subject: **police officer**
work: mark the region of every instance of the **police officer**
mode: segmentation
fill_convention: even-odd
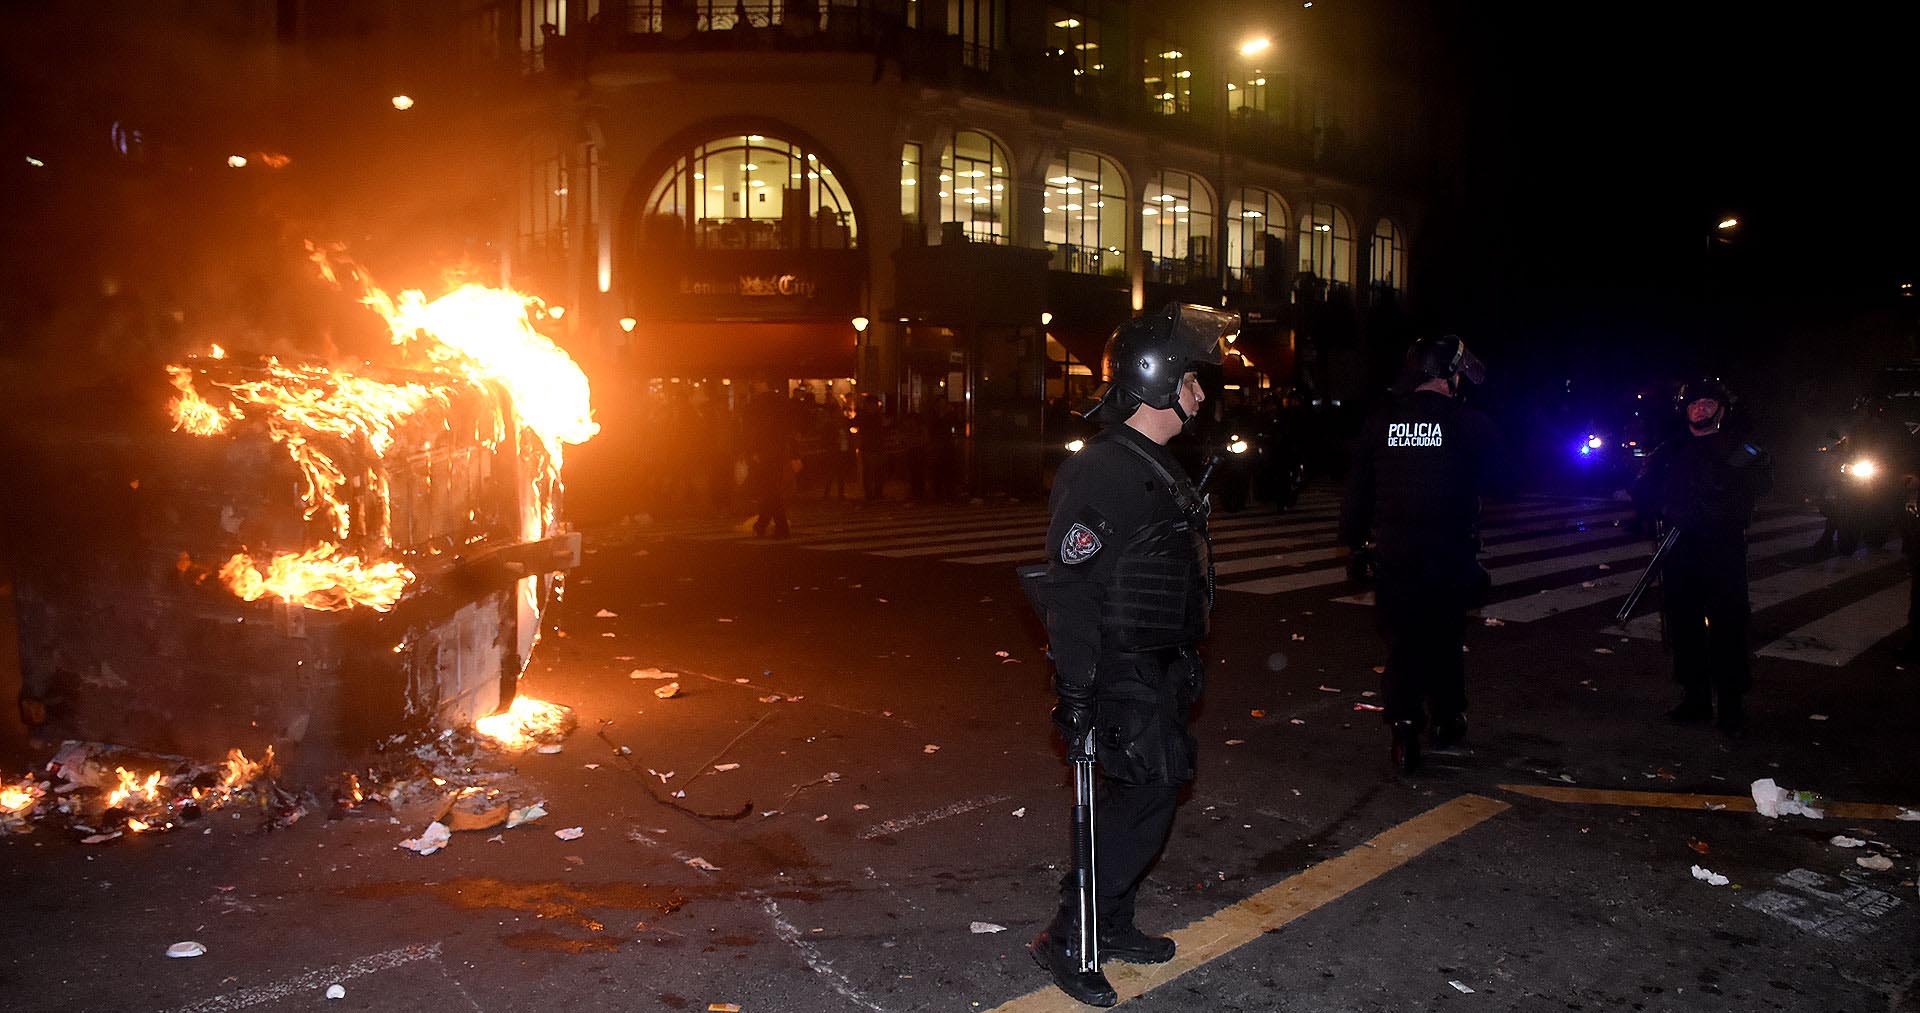
[[[1059,701],[1052,718],[1073,752],[1091,732],[1101,775],[1094,812],[1098,956],[1136,963],[1163,963],[1174,956],[1174,940],[1145,934],[1134,925],[1135,894],[1168,836],[1180,787],[1194,778],[1196,742],[1186,727],[1189,709],[1201,693],[1205,677],[1196,646],[1206,633],[1212,594],[1205,502],[1165,446],[1194,417],[1205,397],[1195,369],[1220,363],[1222,339],[1239,329],[1238,315],[1178,304],[1120,325],[1107,344],[1104,367],[1109,383],[1089,415],[1104,428],[1060,468],[1052,491],[1048,570],[1041,590]],[[1074,876],[1062,879],[1059,914],[1032,944],[1032,954],[1069,996],[1091,1005],[1113,1006],[1116,994],[1101,971],[1080,972],[1078,907]]]
[[[1362,431],[1340,522],[1340,538],[1359,558],[1369,553],[1376,578],[1377,618],[1389,652],[1384,681],[1384,716],[1391,729],[1391,762],[1408,773],[1421,767],[1421,734],[1432,727],[1432,746],[1445,749],[1466,734],[1466,696],[1462,644],[1468,610],[1483,603],[1490,579],[1477,560],[1480,499],[1494,477],[1498,439],[1488,418],[1459,400],[1463,382],[1484,382],[1484,367],[1458,336],[1418,339],[1408,351],[1394,402],[1367,422]]]
[[[1663,565],[1664,619],[1683,699],[1668,715],[1681,723],[1700,722],[1716,717],[1723,730],[1738,734],[1745,725],[1743,698],[1751,683],[1747,636],[1749,609],[1745,534],[1756,498],[1771,489],[1771,460],[1764,451],[1722,430],[1733,396],[1717,379],[1705,379],[1684,385],[1677,400],[1687,422],[1687,432],[1664,443],[1649,457],[1632,491],[1635,499],[1678,535]]]

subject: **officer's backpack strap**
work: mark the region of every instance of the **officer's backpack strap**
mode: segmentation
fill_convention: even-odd
[[[1115,441],[1142,459],[1167,485],[1183,514],[1191,517],[1204,511],[1200,497],[1190,481],[1183,476],[1177,477],[1149,452],[1132,441],[1123,439]]]

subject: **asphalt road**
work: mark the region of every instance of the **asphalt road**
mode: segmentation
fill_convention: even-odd
[[[1067,850],[1068,773],[1047,726],[1048,667],[1003,555],[1039,554],[1040,507],[800,504],[791,541],[757,540],[721,520],[631,524],[597,531],[528,677],[527,692],[575,707],[581,725],[558,754],[499,757],[500,784],[552,814],[527,827],[458,833],[446,850],[424,857],[396,847],[424,827],[423,814],[308,820],[269,835],[250,818],[86,848],[55,830],[0,838],[0,992],[8,1009],[703,1010],[727,1002],[749,1011],[1073,1010],[1029,960],[1024,945],[1045,920]],[[1920,802],[1914,768],[1915,676],[1894,663],[1905,576],[1894,555],[1819,562],[1783,549],[1754,563],[1761,655],[1746,738],[1664,722],[1674,696],[1658,639],[1610,627],[1613,587],[1645,547],[1612,527],[1610,504],[1530,499],[1495,510],[1489,540],[1500,599],[1469,633],[1472,729],[1467,744],[1411,779],[1390,773],[1379,715],[1363,711],[1382,654],[1357,587],[1318,581],[1331,522],[1322,496],[1293,516],[1221,516],[1222,559],[1247,561],[1221,584],[1208,697],[1198,718],[1202,770],[1139,904],[1143,928],[1178,932],[1183,957],[1165,968],[1110,969],[1130,1008],[1146,1010],[1920,1010],[1918,823],[1889,817]],[[1866,807],[1816,820],[1752,813],[1748,786],[1760,777]],[[1754,540],[1810,539],[1818,521],[1777,507]],[[630,677],[648,667],[674,673],[679,695],[659,700],[661,680]],[[165,948],[191,938],[206,955],[170,961]],[[1694,878],[1696,864],[1731,880],[1721,887]],[[1856,863],[1874,853],[1892,860],[1883,872]]]

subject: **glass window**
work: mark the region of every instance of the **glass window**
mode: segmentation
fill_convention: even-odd
[[[564,259],[569,245],[569,171],[564,153],[556,146],[536,147],[528,156],[521,173],[521,193],[516,247],[517,259],[527,266],[555,263]]]
[[[1370,282],[1373,286],[1398,292],[1404,289],[1406,269],[1406,247],[1403,234],[1391,220],[1384,218],[1378,221],[1374,230],[1370,250]]]
[[[937,181],[942,227],[942,242],[961,240],[999,244],[1007,243],[1012,178],[1008,167],[1010,163],[1004,148],[987,136],[974,131],[959,131],[944,152]]]
[[[921,153],[921,145],[916,143],[905,143],[902,150],[900,180],[900,210],[903,227],[909,234],[917,229],[920,223],[919,198],[919,184]]]
[[[1128,190],[1116,163],[1094,152],[1068,151],[1064,159],[1054,161],[1047,170],[1042,211],[1044,240],[1053,254],[1052,269],[1087,274],[1125,274],[1127,242],[1126,225]]]
[[[1180,284],[1199,278],[1216,277],[1214,249],[1214,207],[1212,195],[1204,181],[1188,173],[1176,171],[1161,171],[1149,181],[1143,192],[1143,246],[1147,259],[1147,280]]]
[[[1229,276],[1237,292],[1248,293],[1269,291],[1274,276],[1284,268],[1284,247],[1290,216],[1284,202],[1275,194],[1260,188],[1241,188],[1229,207],[1227,224]]]
[[[1101,52],[1099,23],[1084,12],[1069,6],[1056,4],[1047,8],[1047,53],[1066,61],[1072,66],[1073,77],[1098,76],[1105,68]]]
[[[1000,37],[998,29],[1001,12],[998,0],[948,0],[947,33],[959,38],[963,63],[968,67],[983,71],[991,68],[993,55]]]
[[[1270,86],[1268,72],[1258,67],[1241,69],[1236,66],[1234,77],[1227,85],[1229,112],[1239,114],[1265,114],[1269,109]]]
[[[848,198],[833,172],[813,153],[780,139],[753,134],[731,136],[698,146],[681,159],[655,185],[647,204],[648,217],[642,228],[642,242],[663,243],[676,231],[696,247],[719,249],[847,248],[855,244],[856,224]]]
[[[1300,215],[1299,271],[1327,282],[1348,285],[1353,284],[1353,239],[1350,222],[1346,214],[1334,205],[1314,202]]]
[[[1163,115],[1171,115],[1189,112],[1191,105],[1193,72],[1190,57],[1178,46],[1165,38],[1149,38],[1143,62],[1142,81],[1150,111]]]

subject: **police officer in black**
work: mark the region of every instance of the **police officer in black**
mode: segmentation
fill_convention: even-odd
[[[1679,530],[1663,567],[1664,619],[1683,699],[1668,715],[1679,723],[1701,722],[1717,717],[1722,729],[1737,734],[1745,725],[1744,696],[1751,682],[1747,634],[1750,611],[1745,534],[1757,498],[1771,488],[1771,462],[1767,453],[1722,429],[1733,396],[1719,380],[1703,379],[1684,386],[1676,402],[1686,416],[1687,432],[1661,445],[1648,459],[1632,490],[1634,499],[1669,529]]]
[[[1389,652],[1383,687],[1384,716],[1391,729],[1391,761],[1407,773],[1421,766],[1421,735],[1431,726],[1433,747],[1446,748],[1465,736],[1467,704],[1462,650],[1467,611],[1484,602],[1490,578],[1477,561],[1480,500],[1495,477],[1498,438],[1488,418],[1459,400],[1463,382],[1483,383],[1484,367],[1459,337],[1421,338],[1409,349],[1393,403],[1369,419],[1361,433],[1340,522],[1340,538],[1360,558],[1370,553],[1376,580],[1377,618]]]
[[[1164,446],[1193,418],[1205,396],[1195,369],[1220,363],[1222,340],[1239,329],[1238,315],[1178,304],[1119,326],[1107,344],[1104,367],[1109,384],[1089,415],[1104,428],[1060,468],[1052,490],[1048,569],[1041,592],[1055,673],[1054,721],[1072,752],[1081,749],[1090,730],[1101,775],[1094,813],[1098,956],[1127,962],[1160,964],[1174,957],[1174,940],[1144,934],[1134,924],[1135,897],[1146,872],[1167,840],[1180,788],[1194,777],[1196,742],[1187,728],[1188,710],[1202,692],[1205,674],[1196,647],[1206,633],[1212,593],[1205,501]],[[1113,1006],[1117,996],[1103,973],[1079,971],[1079,910],[1072,874],[1062,879],[1059,914],[1032,944],[1032,953],[1067,995],[1091,1005]]]

